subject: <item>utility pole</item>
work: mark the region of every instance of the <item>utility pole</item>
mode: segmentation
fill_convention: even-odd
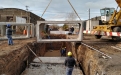
[[[26,6],[26,23],[30,22],[29,21],[29,19],[28,16],[29,18],[28,13],[28,7],[30,6]],[[25,31],[24,31],[26,35],[27,26],[25,26]]]
[[[26,6],[26,10],[28,11],[28,7],[30,6]]]
[[[90,7],[89,9],[89,32],[90,30]]]
[[[27,14],[26,13],[27,17],[27,22],[29,22],[29,16],[28,7],[30,6],[26,6],[26,10]]]

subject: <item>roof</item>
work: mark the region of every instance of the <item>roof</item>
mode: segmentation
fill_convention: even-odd
[[[26,11],[28,10],[24,10],[19,8],[1,8],[0,10],[17,10]],[[27,12],[31,12],[29,13],[33,14],[39,17],[39,16],[35,14],[30,11]]]
[[[112,7],[113,8],[107,7],[101,9],[116,9]]]

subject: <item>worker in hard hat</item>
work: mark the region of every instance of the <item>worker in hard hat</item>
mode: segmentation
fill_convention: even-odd
[[[67,55],[69,56],[65,59],[66,72],[66,75],[72,75],[73,67],[76,66],[76,62],[74,58],[72,56],[72,52],[69,51]]]
[[[11,29],[11,25],[9,24],[7,24],[6,33],[6,35],[8,39],[8,45],[13,45],[12,32],[14,31]]]
[[[64,56],[64,48],[60,48],[62,49],[60,51],[61,57]]]
[[[72,25],[71,29],[72,35],[74,31],[74,27]]]
[[[64,47],[64,51],[63,49],[64,52],[63,55],[66,56],[66,47]]]

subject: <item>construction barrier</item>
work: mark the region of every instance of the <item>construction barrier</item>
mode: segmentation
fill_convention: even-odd
[[[83,33],[88,34],[98,35],[109,36],[121,36],[121,32],[109,32],[97,31],[92,31],[84,30]]]
[[[24,30],[23,33],[23,35],[27,35],[27,30]],[[32,33],[32,31],[30,31],[30,36]]]
[[[23,33],[23,35],[27,35],[27,30],[24,30]]]

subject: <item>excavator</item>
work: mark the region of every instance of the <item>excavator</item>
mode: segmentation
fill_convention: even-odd
[[[97,32],[101,33],[102,32],[116,32],[120,34],[121,31],[121,0],[115,0],[118,5],[117,9],[111,8],[109,9],[110,8],[105,8],[100,10],[102,16],[103,15],[102,17],[101,15],[101,25],[99,25],[93,26],[93,28],[91,32]],[[113,36],[114,35],[110,36],[113,38],[111,39],[117,41],[120,40],[120,36]],[[100,39],[103,35],[99,34],[95,34],[96,39]],[[118,10],[119,7],[120,9]]]

